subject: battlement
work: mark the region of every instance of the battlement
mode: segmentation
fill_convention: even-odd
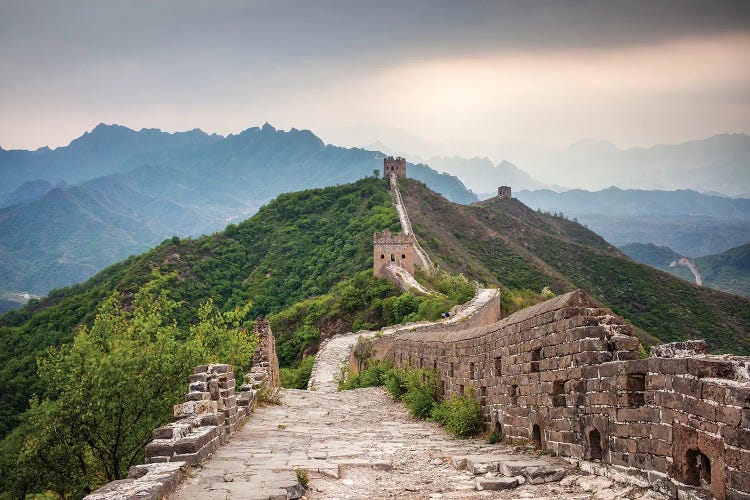
[[[396,235],[387,230],[382,231],[384,232],[375,232],[373,236],[373,243],[376,245],[412,245],[415,239],[413,235],[397,233]]]
[[[512,198],[512,191],[510,186],[501,186],[499,187],[498,188],[498,196],[497,194],[498,199],[511,198]]]
[[[490,428],[511,439],[525,439],[540,448],[579,461],[583,471],[608,466],[608,474],[621,474],[631,483],[653,488],[671,498],[716,498],[720,500],[750,498],[750,382],[747,375],[750,357],[711,356],[704,341],[687,341],[653,347],[649,358],[643,360],[639,353],[640,342],[627,322],[579,291],[565,294],[517,312],[489,326],[415,329],[375,342],[374,349],[399,367],[432,368],[437,372],[440,391],[444,397],[469,393],[471,387]]]
[[[405,269],[412,275],[414,274],[415,251],[414,249],[415,239],[413,235],[405,234],[392,234],[389,230],[385,230],[381,233],[374,233],[373,238],[373,271],[376,276],[386,277],[385,267],[391,264],[396,265]]]
[[[406,177],[406,159],[399,156],[394,158],[393,156],[388,156],[384,158],[384,177],[387,178],[392,174],[394,174],[399,177]]]

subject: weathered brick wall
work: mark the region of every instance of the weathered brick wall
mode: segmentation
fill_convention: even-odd
[[[145,464],[131,467],[128,478],[108,483],[83,499],[88,500],[162,498],[172,492],[182,477],[184,467],[202,462],[232,435],[250,415],[257,400],[257,391],[279,388],[279,368],[275,348],[275,340],[268,322],[262,315],[255,321],[254,332],[258,339],[258,345],[254,354],[252,371],[244,376],[245,382],[236,394],[236,384],[233,366],[226,364],[214,364],[198,366],[188,380],[189,386],[184,402],[174,406],[174,416],[179,420],[153,430],[151,441],[145,446]]]
[[[701,343],[660,346],[648,360],[638,356],[639,341],[625,322],[580,292],[571,292],[510,316],[488,327],[409,332],[387,340],[387,354],[398,366],[433,367],[439,372],[441,388],[446,395],[465,393],[472,387],[490,425],[508,437],[527,439],[559,455],[602,463],[640,478],[665,493],[676,496],[678,489],[700,495],[709,490],[716,498],[750,498],[750,383],[747,378],[750,358],[709,356]]]

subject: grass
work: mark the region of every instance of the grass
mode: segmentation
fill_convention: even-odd
[[[750,300],[737,296],[693,285],[669,274],[630,260],[596,234],[574,221],[537,213],[516,200],[509,199],[466,206],[452,204],[416,181],[404,178],[401,192],[413,226],[424,248],[441,268],[501,288],[504,316],[543,299],[545,286],[556,295],[579,288],[631,322],[642,341],[646,344],[704,338],[715,353],[750,354]]]

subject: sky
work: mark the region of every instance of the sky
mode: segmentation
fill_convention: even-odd
[[[395,148],[421,148],[420,153],[482,155],[503,143],[528,142],[559,147],[585,138],[605,139],[620,147],[682,142],[726,132],[750,133],[750,3],[746,1],[643,1],[533,0],[495,1],[347,0],[285,1],[133,0],[116,2],[80,1],[0,0],[0,146],[6,149],[64,145],[101,122],[174,131],[197,128],[226,135],[268,122],[279,128],[309,128],[333,144],[366,146],[378,139]]]

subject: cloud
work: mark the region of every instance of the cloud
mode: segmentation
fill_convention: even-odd
[[[5,76],[0,82],[0,144],[5,147],[63,143],[101,121],[176,129],[199,127],[226,133],[269,120],[281,126],[322,128],[370,123],[402,126],[422,136],[460,138],[461,128],[484,127],[480,133],[528,138],[538,132],[552,142],[587,129],[563,124],[566,116],[585,124],[587,119],[603,125],[591,128],[623,143],[646,140],[657,132],[661,137],[700,134],[730,126],[747,131],[747,119],[732,118],[732,108],[744,112],[749,101],[748,46],[741,40],[750,35],[750,2],[669,0],[640,2],[564,0],[546,1],[329,1],[207,1],[187,0],[114,2],[60,1],[1,2],[0,7],[0,54]],[[650,126],[635,134],[632,119],[619,127],[617,113],[628,115],[641,108],[666,114],[659,131]],[[698,108],[692,100],[701,104],[702,128],[679,123]],[[555,134],[551,126],[566,129]]]

